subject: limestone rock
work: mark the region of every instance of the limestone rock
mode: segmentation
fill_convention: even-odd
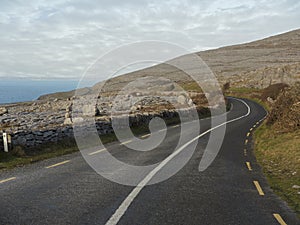
[[[7,108],[3,107],[0,107],[0,116],[1,116],[8,113],[8,112]]]
[[[183,95],[179,95],[177,99],[177,102],[182,105],[185,105],[187,102],[187,100],[185,96]]]
[[[71,118],[66,118],[64,121],[64,125],[72,125],[72,121]]]

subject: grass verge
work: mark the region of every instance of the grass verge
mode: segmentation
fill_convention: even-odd
[[[289,133],[278,133],[271,127],[264,124],[257,129],[254,136],[255,138],[255,154],[258,162],[262,167],[270,186],[277,195],[287,202],[290,207],[294,209],[300,219],[300,189],[293,188],[294,185],[300,185],[300,152],[299,148],[300,144],[300,130]]]

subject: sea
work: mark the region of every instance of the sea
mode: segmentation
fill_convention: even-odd
[[[40,96],[46,94],[65,91],[68,91],[76,89],[79,81],[71,80],[53,80],[49,81],[43,80],[23,80],[19,79],[13,80],[3,80],[2,81],[0,77],[0,104],[11,103],[36,100]]]

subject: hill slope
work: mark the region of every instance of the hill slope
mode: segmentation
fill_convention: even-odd
[[[292,84],[300,80],[300,29],[249,43],[225,47],[217,49],[200,52],[197,53],[207,64],[216,75],[221,84],[223,84],[229,81],[232,86],[241,87],[264,88],[272,84],[279,83],[283,83]],[[192,86],[187,84],[193,81],[185,74],[179,70],[166,64],[162,64],[127,74],[110,79],[104,89],[107,92],[115,92],[119,90],[126,84],[138,78],[147,76],[162,77],[173,80],[182,86],[190,88]],[[96,91],[98,87],[101,83],[94,86],[87,94]],[[42,98],[53,98],[50,94]],[[66,97],[69,97],[70,93],[66,93]],[[60,98],[65,97],[61,93]]]

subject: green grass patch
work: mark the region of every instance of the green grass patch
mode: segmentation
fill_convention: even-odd
[[[233,87],[229,89],[228,92],[239,93],[243,93],[241,94],[246,93],[244,94],[250,93],[259,92],[262,90],[254,88],[249,88],[241,87],[239,88]]]
[[[25,150],[20,146],[15,146],[11,151],[7,153],[3,152],[0,152],[0,170],[11,169],[18,166],[22,166],[50,158],[56,157],[72,153],[78,151],[75,141],[69,140],[65,140],[57,143],[49,143],[41,145],[37,148],[31,149],[31,151]]]
[[[202,89],[201,88],[197,82],[182,82],[178,84],[185,90],[188,91],[192,91],[196,92],[203,93]]]
[[[265,174],[271,187],[275,193],[288,203],[290,207],[294,209],[298,216],[300,217],[300,196],[298,193],[300,189],[294,189],[292,185],[300,185],[300,131],[288,133],[278,133],[273,129],[265,124],[264,124],[255,131],[255,152],[258,162],[262,167]]]

